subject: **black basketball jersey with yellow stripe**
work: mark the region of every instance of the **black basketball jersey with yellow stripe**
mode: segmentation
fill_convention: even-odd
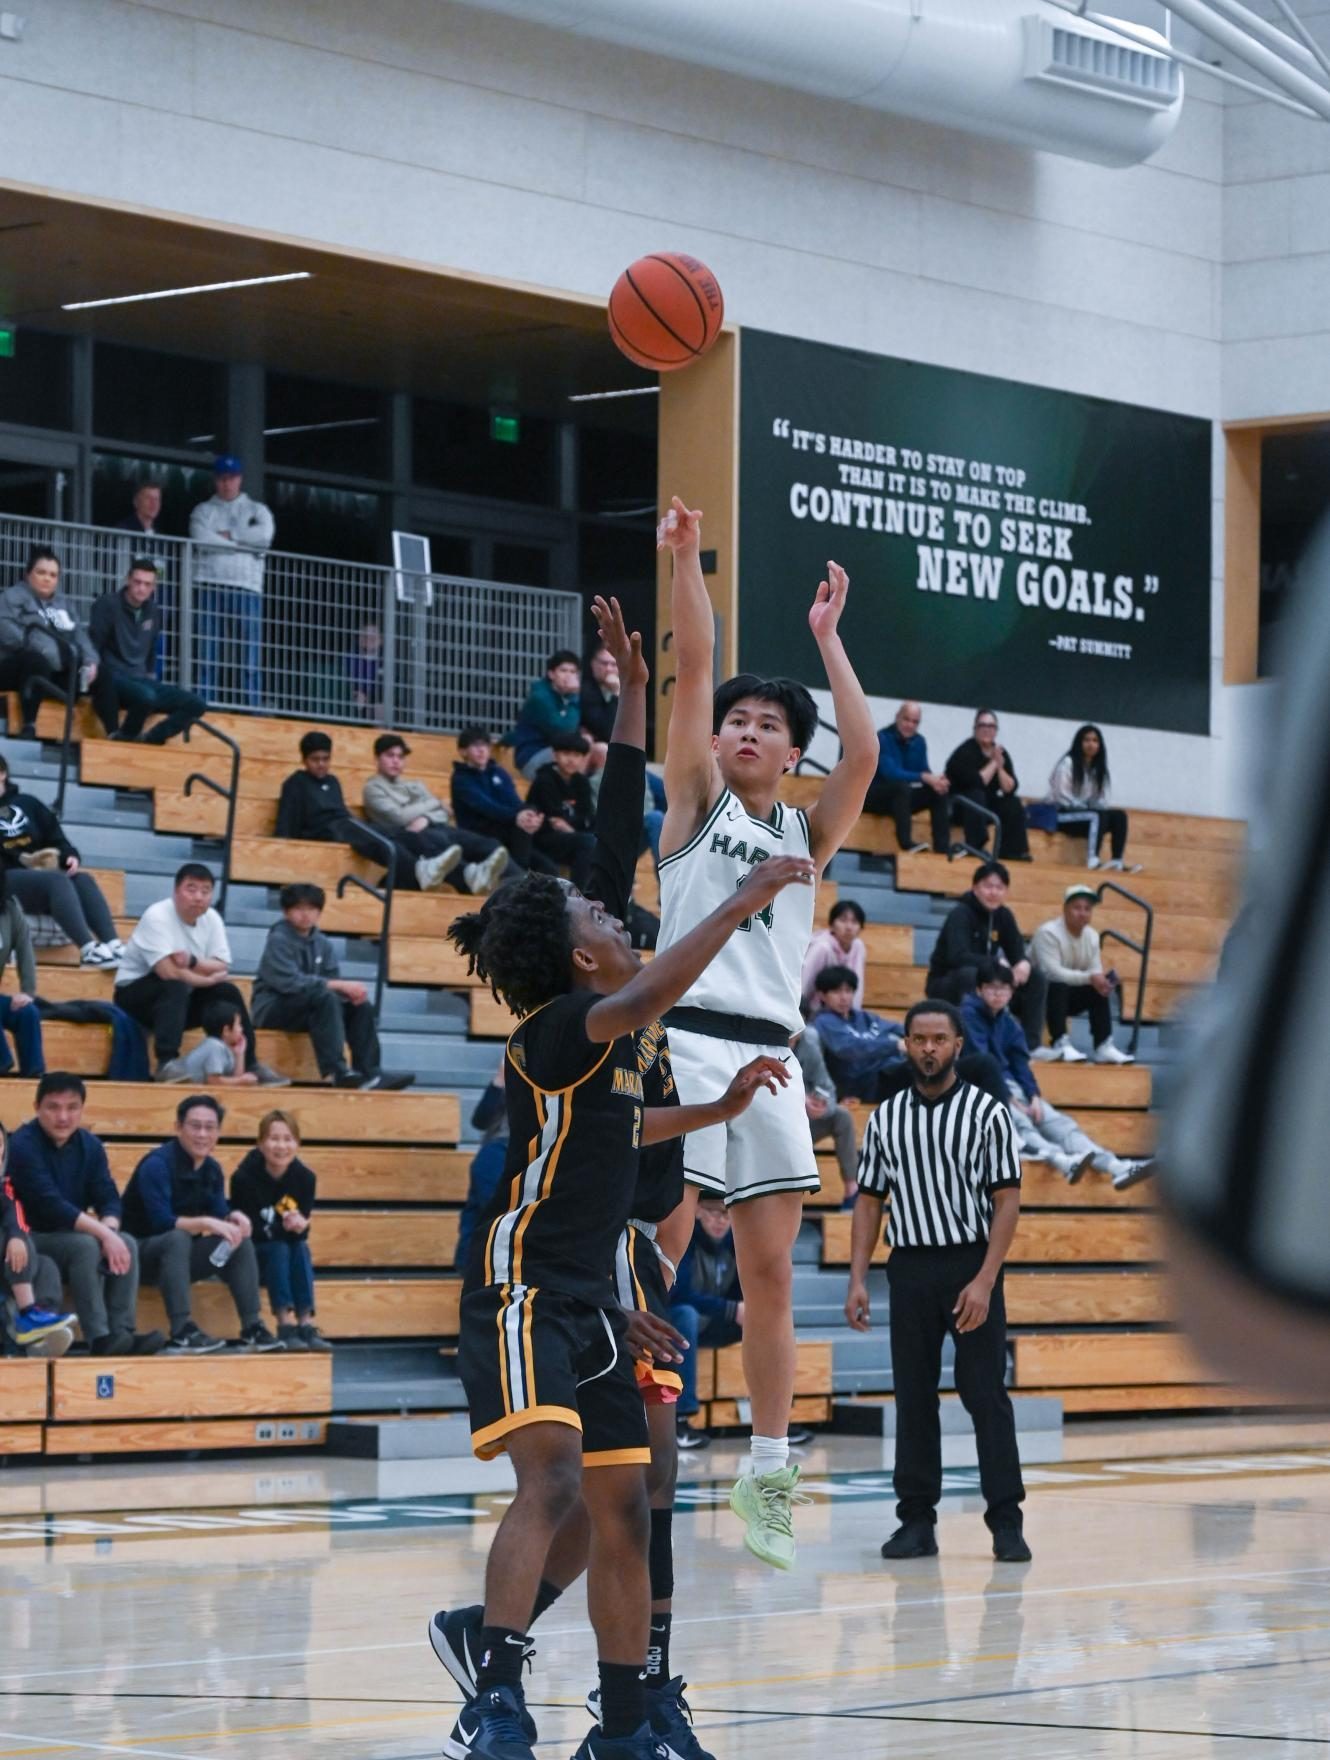
[[[501,1285],[553,1289],[598,1307],[617,1307],[613,1277],[617,1240],[632,1210],[638,1171],[644,1089],[636,1036],[627,1034],[609,1044],[592,1043],[585,1032],[585,1016],[600,998],[592,992],[580,991],[556,999],[523,1020],[508,1040],[505,1087],[510,1132],[505,1174],[475,1238],[464,1289]]]
[[[678,1206],[685,1192],[683,1138],[678,1136],[641,1148],[631,1211],[633,1218],[652,1223],[660,1222]],[[663,1022],[658,1020],[637,1033],[638,1068],[643,1080],[645,1105],[652,1109],[678,1106],[679,1100],[671,1068],[667,1035]]]

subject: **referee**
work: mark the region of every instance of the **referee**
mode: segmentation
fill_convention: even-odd
[[[1032,1559],[1022,1531],[1023,1487],[1012,1406],[1004,1384],[1006,1327],[1001,1271],[1019,1216],[1020,1160],[1007,1106],[959,1077],[956,1066],[963,1042],[959,1013],[945,1001],[914,1004],[905,1018],[905,1044],[912,1084],[882,1103],[869,1121],[860,1158],[845,1316],[855,1330],[869,1330],[868,1270],[888,1197],[889,1331],[896,1414],[895,1488],[900,1526],[881,1549],[883,1558],[898,1559],[936,1555],[936,1510],[942,1487],[941,1442],[938,1396],[943,1342],[949,1330],[955,1336],[955,1386],[975,1429],[981,1481],[995,1559],[1021,1563]]]

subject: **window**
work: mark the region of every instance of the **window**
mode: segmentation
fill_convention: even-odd
[[[99,437],[170,449],[216,452],[225,448],[225,367],[218,362],[100,342],[93,350],[93,427]]]
[[[0,358],[0,422],[44,428],[67,429],[72,425],[72,346],[69,338],[18,327],[14,357]]]
[[[92,524],[112,527],[131,514],[134,492],[146,480],[160,485],[163,492],[162,507],[156,528],[163,536],[187,537],[191,509],[214,494],[214,480],[210,469],[167,461],[144,454],[114,454],[100,451],[92,456]]]
[[[527,504],[553,505],[557,499],[556,425],[547,419],[520,414],[517,425],[518,439],[509,442],[492,437],[489,411],[419,399],[413,403],[413,478],[419,486]]]
[[[270,372],[266,376],[265,439],[267,463],[350,476],[381,478],[388,473],[387,398],[377,390]]]
[[[265,497],[274,514],[276,526],[275,548],[301,555],[331,558],[350,563],[380,563],[386,560],[382,532],[382,497],[372,493],[318,486],[269,475]]]

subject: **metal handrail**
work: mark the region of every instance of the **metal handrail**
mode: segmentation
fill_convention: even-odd
[[[803,753],[795,765],[794,774],[799,775],[806,765],[824,776],[831,774],[830,768],[817,760]],[[837,726],[827,721],[819,714],[816,723],[818,729],[835,735],[839,743],[839,732]],[[839,748],[843,754],[843,744]]]
[[[69,764],[72,748],[72,732],[74,712],[78,694],[78,674],[80,663],[76,649],[71,655],[67,686],[63,689],[47,677],[38,677],[37,682],[41,694],[63,703],[65,708],[61,745],[58,783],[53,806],[57,818],[63,818]]]
[[[388,836],[367,823],[358,822],[358,829],[382,845],[387,853],[384,884],[381,890],[353,873],[343,874],[337,882],[336,895],[340,900],[350,884],[382,902],[383,907],[374,993],[374,1011],[376,1020],[380,1017],[384,990],[387,978],[392,911],[395,889],[395,877],[398,847]]]
[[[1141,1026],[1149,961],[1153,935],[1154,909],[1148,900],[1113,881],[1102,881],[1096,890],[1096,899],[1101,902],[1106,891],[1116,892],[1145,912],[1146,923],[1143,943],[1115,929],[1107,928],[1100,931],[1100,940],[1115,939],[1141,955],[1141,965],[1138,977],[1134,1020],[1128,1050],[1134,1056],[1137,1050]]]
[[[227,801],[226,825],[223,840],[221,880],[216,909],[224,916],[231,869],[233,843],[238,796],[238,782],[242,755],[240,745],[227,734],[206,720],[200,719],[184,728],[184,738],[187,742],[194,727],[203,730],[229,748],[231,753],[230,787],[224,787],[202,772],[196,771],[187,774],[182,792],[189,797],[195,782],[199,782]]]
[[[953,859],[960,854],[969,854],[979,861],[1000,860],[1001,842],[1001,821],[993,810],[967,797],[955,797],[956,810],[963,816],[966,811],[972,811],[990,820],[993,826],[993,848],[991,852],[975,848],[963,838],[949,845],[949,858]]]

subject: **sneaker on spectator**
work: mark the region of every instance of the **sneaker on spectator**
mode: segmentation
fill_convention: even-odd
[[[450,874],[457,868],[462,858],[461,845],[453,845],[439,855],[419,858],[415,864],[415,875],[419,889],[423,892],[438,890]]]
[[[256,1061],[252,1067],[252,1072],[256,1077],[259,1085],[266,1086],[291,1086],[291,1078],[282,1074],[271,1067],[260,1061]]]
[[[1134,1063],[1135,1059],[1132,1055],[1122,1052],[1110,1039],[1095,1047],[1091,1060],[1099,1064],[1120,1065]]]
[[[343,1066],[332,1074],[323,1078],[325,1085],[331,1085],[340,1088],[360,1088],[363,1084],[364,1079],[359,1071]]]
[[[125,951],[125,944],[119,937],[113,937],[104,944],[109,948],[118,961],[123,958]]]
[[[186,1083],[190,1078],[183,1058],[176,1057],[159,1064],[154,1079],[161,1083]]]
[[[1058,1060],[1068,1063],[1078,1063],[1087,1060],[1085,1054],[1076,1048],[1068,1034],[1063,1034],[1059,1039],[1055,1041],[1052,1048]]]
[[[134,1354],[134,1335],[126,1329],[125,1331],[104,1334],[90,1342],[89,1349],[92,1356],[128,1356]]]
[[[306,1349],[314,1352],[331,1353],[334,1348],[312,1321],[301,1322],[298,1329]]]
[[[9,1329],[14,1340],[22,1349],[39,1342],[51,1334],[69,1328],[76,1320],[76,1314],[52,1312],[35,1304],[16,1314]]]
[[[1102,867],[1106,868],[1110,868],[1114,866],[1113,862],[1102,863],[1099,857],[1094,854],[1087,855],[1086,866],[1088,870],[1097,870]]]
[[[697,1428],[690,1426],[685,1415],[676,1415],[676,1443],[680,1450],[688,1451],[708,1448],[712,1442],[706,1428]]]
[[[67,1326],[47,1333],[39,1339],[22,1347],[22,1356],[31,1359],[55,1360],[64,1356],[74,1344],[74,1331]]]
[[[1040,1045],[1029,1053],[1031,1062],[1051,1062],[1060,1061],[1062,1057],[1061,1051],[1055,1046],[1048,1046]]]
[[[358,1074],[357,1085],[364,1090],[399,1091],[411,1086],[416,1078],[414,1072],[397,1072],[380,1070],[369,1075]]]
[[[132,1334],[132,1355],[153,1355],[162,1352],[167,1344],[166,1335],[159,1330],[154,1329],[144,1332]]]
[[[919,842],[908,847],[903,853],[910,855],[932,853],[930,844]]]
[[[1128,1189],[1137,1184],[1154,1177],[1157,1171],[1157,1157],[1152,1157],[1145,1159],[1129,1160],[1119,1164],[1119,1170],[1111,1173],[1113,1188],[1119,1191]]]
[[[172,1334],[165,1348],[166,1354],[211,1354],[226,1348],[226,1341],[207,1334],[192,1321],[188,1321],[177,1332]]]
[[[86,968],[103,968],[118,965],[120,956],[109,945],[92,939],[80,949],[80,966]]]
[[[302,1334],[302,1329],[298,1323],[279,1323],[277,1330],[277,1336],[279,1344],[286,1349],[296,1351],[305,1351],[309,1348]]]
[[[257,1353],[267,1353],[284,1349],[284,1342],[272,1333],[268,1327],[260,1320],[242,1329],[237,1342],[237,1349]]]
[[[462,870],[462,878],[473,895],[486,895],[493,891],[509,862],[508,850],[501,845],[482,861],[465,864]]]
[[[1097,1162],[1093,1151],[1078,1155],[1058,1151],[1048,1154],[1047,1159],[1066,1179],[1069,1184],[1077,1183],[1086,1171]]]

